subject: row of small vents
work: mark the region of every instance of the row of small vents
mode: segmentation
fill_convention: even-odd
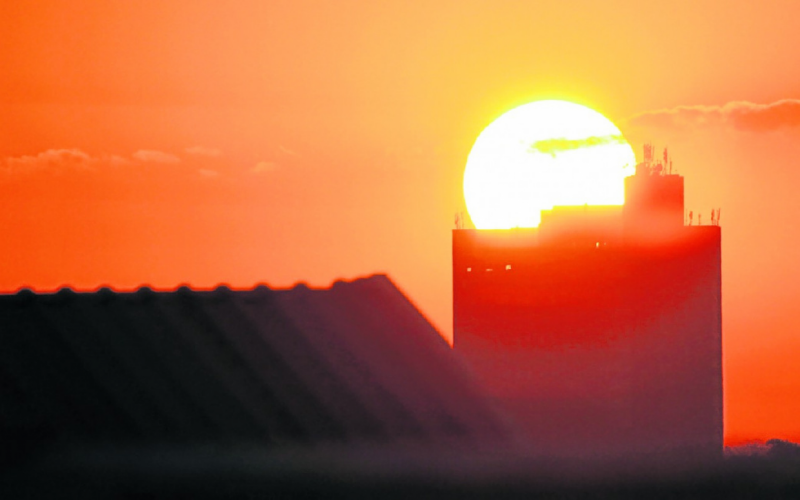
[[[511,270],[511,266],[512,265],[508,264],[505,266],[505,270],[507,271]],[[492,272],[495,270],[492,268],[489,268],[485,269],[485,272]],[[467,267],[466,270],[468,272],[472,272],[473,270],[473,268],[471,267]]]
[[[596,241],[595,248],[599,249],[601,247],[601,243]],[[511,270],[511,266],[512,265],[508,264],[505,266],[505,270],[507,271]],[[492,272],[495,270],[492,268],[487,268],[486,267],[485,272]],[[474,268],[470,267],[467,267],[466,270],[468,272],[472,272]],[[606,246],[606,242],[602,242],[602,246]]]

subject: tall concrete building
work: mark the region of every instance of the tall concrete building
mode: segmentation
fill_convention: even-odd
[[[654,162],[651,149],[634,176],[626,178],[624,207],[558,207],[543,213],[540,228],[495,231],[459,229],[453,231],[454,347],[470,361],[485,394],[496,401],[528,436],[531,446],[545,454],[586,455],[687,452],[718,455],[722,452],[723,422],[721,352],[721,240],[718,213],[699,226],[684,213],[683,177],[671,173],[667,162]]]

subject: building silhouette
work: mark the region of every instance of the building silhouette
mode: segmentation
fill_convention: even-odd
[[[268,449],[341,443],[381,444],[424,443],[429,446],[479,442],[504,443],[510,431],[478,392],[470,374],[436,330],[386,275],[376,275],[348,282],[338,281],[330,289],[312,289],[302,284],[289,289],[273,289],[263,285],[249,290],[232,290],[225,286],[204,292],[183,287],[175,291],[154,291],[146,287],[128,293],[105,288],[92,292],[76,292],[66,288],[54,293],[35,293],[29,290],[0,296],[0,468],[54,451],[99,446],[115,450],[134,444],[140,447],[186,446],[201,443],[249,443]]]
[[[539,229],[485,230],[455,229],[453,235],[454,349],[465,356],[478,376],[482,392],[505,409],[515,425],[524,429],[532,449],[544,454],[563,454],[575,456],[692,452],[720,456],[723,445],[721,346],[721,235],[717,216],[709,226],[685,223],[683,177],[673,173],[665,150],[664,161],[654,161],[651,147],[646,145],[645,160],[625,182],[625,206],[559,207],[543,212]]]

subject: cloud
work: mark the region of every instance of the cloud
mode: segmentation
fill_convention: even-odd
[[[257,163],[251,171],[258,174],[272,172],[276,170],[278,166],[275,162],[266,161],[262,161]]]
[[[294,156],[298,156],[298,153],[292,150],[281,145],[277,146],[281,152],[287,155]]]
[[[7,169],[12,170],[35,170],[47,168],[50,169],[91,169],[93,165],[98,159],[92,157],[88,154],[78,149],[49,149],[34,156],[27,155],[23,156],[7,158],[4,162]]]
[[[63,149],[49,149],[35,155],[25,155],[0,159],[0,168],[7,173],[18,172],[31,172],[41,170],[46,170],[52,172],[59,172],[67,170],[95,170],[99,167],[125,167],[139,164],[138,162],[173,163],[178,163],[182,160],[175,155],[153,150],[139,150],[130,157],[126,157],[115,154],[105,154],[98,156],[93,156],[77,148],[67,148]]]
[[[177,156],[164,152],[153,150],[140,150],[133,154],[134,159],[146,162],[165,163],[179,163],[181,160]]]
[[[213,170],[209,169],[199,169],[198,172],[201,176],[208,178],[212,178],[217,177],[220,175],[218,171]]]
[[[608,135],[606,136],[595,136],[579,139],[569,139],[561,138],[542,140],[532,143],[528,150],[530,152],[536,152],[553,155],[559,152],[587,147],[590,147],[609,144],[625,144],[626,142],[622,135]]]
[[[722,126],[748,132],[766,132],[786,128],[800,127],[800,99],[784,99],[768,104],[758,104],[746,101],[733,101],[720,106],[690,105],[683,105],[672,108],[649,111],[635,116],[627,120],[628,124],[636,126],[647,126],[665,128],[693,128],[697,127]]]
[[[185,149],[185,152],[191,155],[203,156],[214,157],[218,157],[222,155],[222,151],[219,149],[200,146],[193,146]]]

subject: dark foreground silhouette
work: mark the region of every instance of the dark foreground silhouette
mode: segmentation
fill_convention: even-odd
[[[185,445],[201,442],[250,442],[270,448],[287,444],[441,442],[453,440],[504,440],[509,433],[490,406],[473,387],[470,376],[443,339],[387,277],[380,275],[348,283],[338,282],[328,290],[312,290],[302,284],[290,290],[272,290],[264,286],[236,292],[223,286],[207,293],[184,288],[171,292],[157,292],[144,288],[132,293],[116,293],[107,289],[92,293],[78,293],[65,289],[53,294],[37,294],[27,291],[0,297],[0,368],[4,382],[0,402],[0,429],[6,461],[54,447],[104,443]]]
[[[249,445],[224,445],[149,447],[95,447],[50,453],[34,466],[20,470],[6,469],[2,477],[2,498],[142,498],[165,497],[198,498],[519,498],[798,498],[800,491],[800,447],[782,441],[770,446],[770,453],[704,461],[688,456],[677,459],[578,460],[534,458],[520,451],[478,449],[467,446],[375,446],[353,445],[266,448]]]
[[[795,446],[774,442],[763,456],[705,460],[692,456],[616,456],[611,453],[579,457],[545,453],[525,443],[508,419],[480,394],[468,368],[411,303],[384,275],[346,283],[341,281],[328,290],[313,290],[301,285],[290,290],[194,290],[78,293],[68,290],[46,295],[26,291],[0,297],[0,498],[51,498],[188,497],[192,498],[317,497],[378,498],[485,498],[607,496],[636,498],[680,495],[741,497],[792,496],[800,493],[800,469]]]

